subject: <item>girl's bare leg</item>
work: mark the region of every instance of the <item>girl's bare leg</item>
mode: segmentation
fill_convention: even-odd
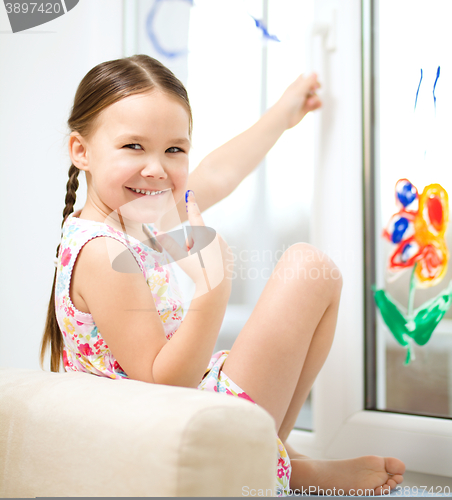
[[[340,274],[333,262],[313,246],[305,243],[299,243],[290,247],[283,255],[273,271],[250,317],[234,343],[223,367],[223,371],[236,383],[246,391],[255,402],[267,410],[274,418],[277,431],[280,429],[297,387],[312,339],[329,305],[337,297],[341,284],[341,279],[323,279],[322,274],[322,264],[326,275],[336,268],[336,278],[340,278]],[[324,321],[318,333],[329,350],[334,334],[334,325],[328,329],[327,321]]]
[[[340,299],[340,288],[337,286],[337,291],[331,302],[324,313],[314,333],[295,391],[279,430],[278,435],[285,445],[288,437],[294,426],[301,409],[308,396],[314,382],[329,353],[331,347],[336,326],[338,312]],[[291,447],[287,450],[290,456]]]
[[[301,243],[290,246],[276,266],[252,314],[237,338],[223,367],[223,371],[246,392],[260,406],[266,409],[273,417],[281,440],[285,441],[293,427],[300,408],[329,352],[333,340],[342,283],[339,270],[326,255],[309,244]],[[347,460],[310,460],[301,456],[292,460],[292,476],[290,485],[292,489],[311,486],[322,488],[334,487],[343,489],[347,495],[352,488],[371,488],[379,495],[383,489],[393,488],[403,479],[404,465],[399,459],[370,456]]]

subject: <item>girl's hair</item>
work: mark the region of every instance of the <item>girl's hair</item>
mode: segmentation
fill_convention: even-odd
[[[68,125],[71,132],[76,131],[83,137],[87,137],[95,130],[100,113],[110,105],[128,96],[147,92],[157,89],[177,99],[185,106],[189,116],[189,137],[191,141],[193,122],[191,109],[186,89],[171,71],[154,58],[142,54],[101,63],[89,71],[80,83],[77,89],[71,114],[68,120]],[[55,307],[55,288],[57,272],[56,267],[44,332],[41,344],[40,357],[40,363],[42,368],[47,347],[51,346],[51,354],[50,367],[54,373],[59,371],[63,350],[63,337],[57,321]],[[69,178],[66,187],[67,191],[65,201],[62,226],[69,214],[73,212],[76,199],[76,192],[79,185],[78,178],[80,171],[75,165],[71,164],[68,174]],[[60,243],[55,251],[58,258]]]

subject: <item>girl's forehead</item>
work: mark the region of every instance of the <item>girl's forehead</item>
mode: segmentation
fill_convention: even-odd
[[[174,97],[170,96],[159,91],[155,91],[145,94],[139,94],[128,96],[114,103],[101,112],[99,127],[109,134],[131,128],[147,130],[151,127],[153,130],[162,132],[176,129],[181,133],[186,133],[188,138],[189,115],[185,106]]]
[[[153,90],[153,91],[145,93],[131,95],[123,98],[109,106],[112,112],[122,113],[125,110],[135,112],[145,112],[150,109],[157,111],[160,110],[175,110],[179,108],[187,112],[185,107],[178,99],[159,90]]]

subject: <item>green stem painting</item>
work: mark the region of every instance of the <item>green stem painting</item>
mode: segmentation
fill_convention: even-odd
[[[437,326],[449,308],[452,300],[452,280],[448,287],[437,296],[424,303],[420,307],[413,311],[414,294],[415,288],[413,276],[415,269],[414,267],[410,286],[408,311],[394,299],[383,289],[377,290],[375,286],[371,286],[374,293],[374,299],[385,323],[399,344],[407,348],[407,355],[405,361],[405,365],[409,364],[410,360],[414,359],[413,341],[422,346],[428,342]]]

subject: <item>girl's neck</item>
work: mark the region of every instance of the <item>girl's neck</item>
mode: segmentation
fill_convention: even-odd
[[[82,219],[105,223],[117,230],[128,234],[140,241],[149,240],[149,236],[153,237],[153,235],[144,230],[142,222],[140,223],[126,219],[118,213],[114,211],[107,216],[102,217],[99,213],[90,211],[86,206],[84,208],[73,213],[73,216],[77,218]],[[162,248],[156,248],[155,244],[151,245],[156,251],[161,252]]]

